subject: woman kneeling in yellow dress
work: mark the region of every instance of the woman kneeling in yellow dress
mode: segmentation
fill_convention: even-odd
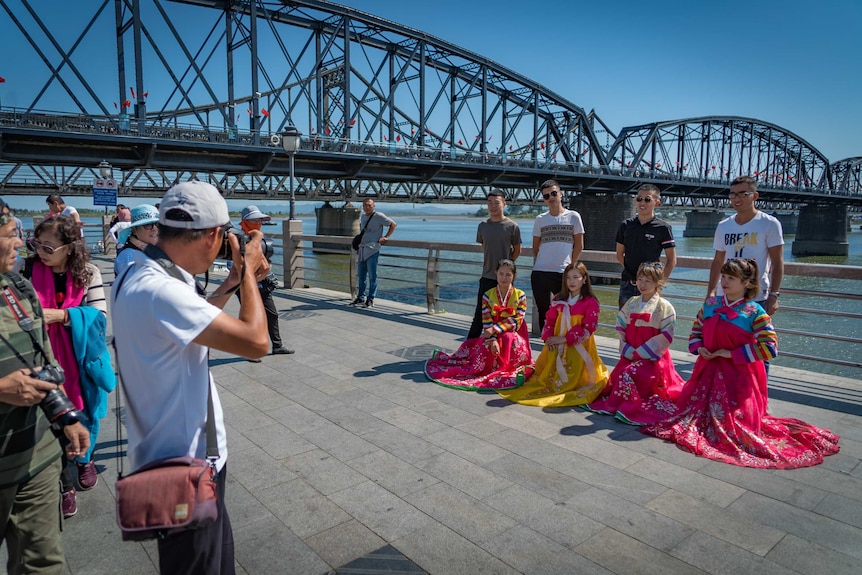
[[[534,373],[521,388],[510,390],[498,390],[501,396],[514,402],[543,407],[573,406],[591,403],[601,394],[608,380],[608,371],[597,352],[594,336],[597,327],[600,307],[592,292],[588,271],[584,263],[574,262],[565,268],[562,290],[555,297],[547,314],[542,336],[545,344],[536,362]]]

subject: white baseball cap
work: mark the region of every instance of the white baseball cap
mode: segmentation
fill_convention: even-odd
[[[199,181],[188,181],[173,186],[165,193],[160,205],[159,223],[168,227],[188,229],[208,229],[221,226],[230,222],[227,204],[216,187],[208,183]]]

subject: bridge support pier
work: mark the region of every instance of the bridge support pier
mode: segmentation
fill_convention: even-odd
[[[848,206],[831,204],[827,205],[808,204],[800,208],[798,227],[795,240],[792,245],[792,255],[797,256],[807,256],[824,255],[847,256],[849,252],[849,243],[847,239],[848,217]]]
[[[332,206],[328,200],[323,206],[315,209],[316,219],[316,235],[329,235],[351,237],[359,233],[359,220],[361,209],[348,204],[339,208]],[[344,245],[314,242],[313,249],[332,249],[341,250],[346,249]]]
[[[614,252],[616,248],[616,235],[620,222],[634,215],[634,208],[631,194],[619,193],[617,194],[582,194],[572,198],[569,204],[569,209],[578,211],[582,218],[585,230],[585,250],[608,251]],[[601,263],[595,262],[590,264],[591,279],[592,283],[618,283],[622,267],[616,263]],[[604,272],[615,280],[609,282],[600,277],[592,276],[593,271]]]
[[[684,237],[713,237],[718,224],[725,216],[724,212],[708,211],[690,211],[686,213],[686,227],[684,231]]]
[[[798,230],[799,218],[798,214],[792,213],[774,213],[769,214],[775,217],[780,221],[784,235],[796,235]]]

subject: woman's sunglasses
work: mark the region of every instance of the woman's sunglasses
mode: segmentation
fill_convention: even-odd
[[[71,244],[66,244],[56,247],[45,245],[41,243],[34,239],[30,239],[28,243],[29,247],[35,251],[41,251],[48,255],[52,255],[59,250]]]

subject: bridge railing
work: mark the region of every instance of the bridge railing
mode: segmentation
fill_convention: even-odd
[[[780,337],[780,361],[782,365],[850,377],[862,377],[862,324],[862,268],[833,265],[786,263],[780,309],[773,320]],[[480,246],[453,243],[397,240],[392,239],[381,252],[378,269],[378,297],[426,307],[429,313],[454,312],[472,317],[482,263]],[[283,234],[276,236],[277,251],[284,255],[277,270],[285,279],[285,286],[313,286],[344,292],[345,304],[356,294],[356,255],[350,249],[350,237],[289,234],[285,221]],[[673,349],[687,350],[687,340],[694,318],[704,299],[711,258],[678,257],[677,266],[662,293],[677,309],[677,324]],[[610,283],[620,278],[614,252],[586,251],[582,255],[601,303],[600,334],[615,338],[618,285]],[[534,308],[529,282],[532,260],[531,248],[524,248],[518,262],[517,286],[527,292],[530,310]],[[825,282],[840,289],[818,289]]]
[[[375,140],[368,138],[361,140],[335,137],[324,134],[306,134],[301,142],[301,150],[392,157],[401,157],[416,160],[524,168],[576,174],[603,174],[620,177],[672,182],[729,185],[732,176],[721,174],[700,175],[681,167],[676,169],[644,168],[640,166],[604,166],[601,161],[566,161],[557,159],[558,152],[542,149],[533,150],[528,146],[510,150],[491,148],[487,151],[475,150],[470,146],[428,136],[434,145],[415,145],[406,140],[398,141],[387,141],[381,132]],[[52,131],[165,139],[177,141],[227,144],[280,148],[278,134],[262,130],[256,133],[236,126],[210,126],[205,128],[198,124],[187,124],[148,118],[143,128],[129,114],[121,113],[107,116],[76,114],[9,107],[0,109],[0,127]],[[825,193],[798,180],[796,183],[772,182],[767,186],[771,191],[789,190]],[[829,194],[850,195],[846,190],[824,191]],[[9,183],[22,183],[18,178]]]

